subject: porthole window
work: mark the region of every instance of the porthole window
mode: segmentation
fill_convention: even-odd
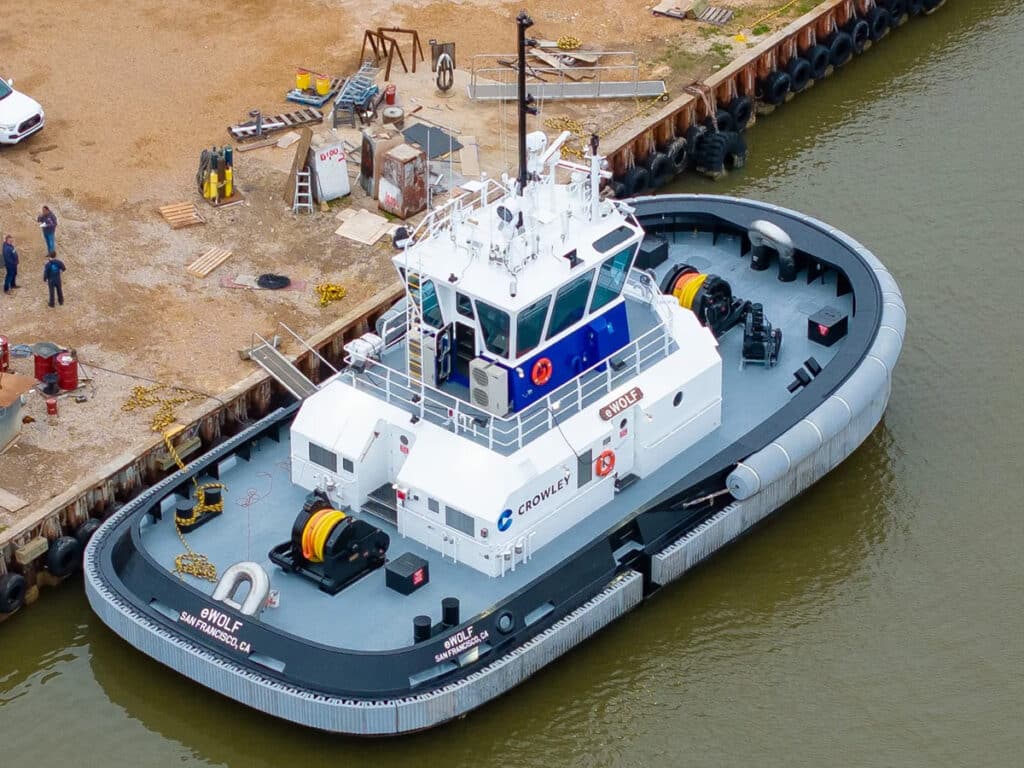
[[[619,426],[621,431],[622,430],[627,429],[628,421],[626,418],[622,419]]]
[[[407,446],[409,442],[408,436],[402,435],[400,437],[400,443],[405,446]]]
[[[676,393],[673,400],[673,407],[678,407],[681,403],[683,398],[683,394],[681,391]]]

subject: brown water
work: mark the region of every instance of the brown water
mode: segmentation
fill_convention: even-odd
[[[1020,404],[1024,215],[1024,107],[1024,10],[1016,0],[952,0],[938,15],[908,24],[863,58],[751,130],[749,168],[717,186],[691,179],[679,189],[758,197],[815,214],[861,239],[881,257],[901,283],[910,312],[909,335],[884,423],[849,461],[754,533],[516,690],[458,723],[417,736],[385,741],[336,738],[274,721],[193,685],[136,653],[92,618],[78,585],[55,591],[0,629],[0,741],[5,762],[121,766],[206,765],[601,766],[732,765],[1010,766],[1024,764],[1024,587]]]

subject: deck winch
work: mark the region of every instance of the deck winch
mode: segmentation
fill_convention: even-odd
[[[290,539],[274,547],[269,554],[270,560],[286,571],[296,573],[316,582],[322,591],[335,595],[358,578],[383,565],[390,540],[386,533],[366,522],[347,515],[343,512],[333,508],[325,493],[318,490],[309,494],[293,525]]]
[[[674,296],[683,308],[691,310],[705,327],[709,328],[716,337],[721,335],[740,321],[749,304],[733,297],[731,287],[727,281],[718,276],[699,272],[696,268],[683,264],[669,272],[662,284],[663,292]]]
[[[773,327],[764,315],[763,306],[759,303],[754,303],[750,307],[745,317],[744,326],[744,333],[741,363],[760,363],[768,367],[772,367],[777,363],[782,339],[781,329]]]

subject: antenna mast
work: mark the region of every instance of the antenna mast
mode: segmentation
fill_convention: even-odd
[[[526,114],[537,115],[536,107],[531,106],[534,98],[526,93],[526,47],[537,45],[535,40],[526,38],[526,30],[533,25],[533,21],[525,10],[521,10],[517,16],[518,34],[518,143],[519,165],[519,195],[523,194],[528,179],[526,145]]]

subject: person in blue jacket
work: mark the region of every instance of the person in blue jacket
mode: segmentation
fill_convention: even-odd
[[[49,285],[49,307],[54,307],[54,302],[55,294],[60,305],[63,305],[64,301],[62,289],[62,273],[67,269],[62,261],[57,258],[55,251],[49,252],[49,258],[44,267],[43,280]]]
[[[57,225],[57,219],[49,207],[44,205],[40,214],[37,218],[41,228],[46,245],[48,253],[55,253],[55,232]]]
[[[19,262],[19,256],[15,247],[13,236],[8,233],[4,239],[2,250],[3,259],[5,268],[5,276],[3,288],[4,293],[9,293],[10,289],[21,287],[16,284],[17,270]]]

